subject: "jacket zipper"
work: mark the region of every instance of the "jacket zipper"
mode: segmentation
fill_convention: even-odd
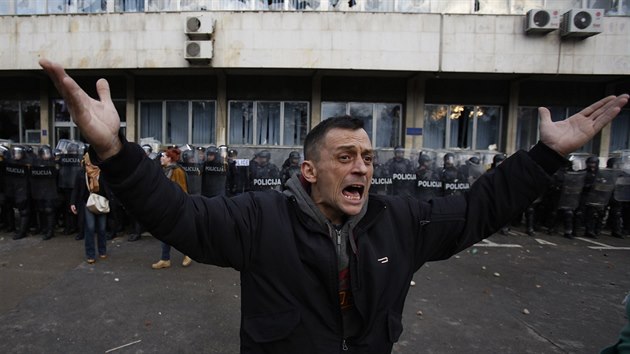
[[[348,348],[344,334],[344,329],[343,314],[340,306],[338,303],[339,312],[341,323],[342,351],[348,351]],[[334,228],[336,236],[336,241],[337,251],[335,259],[338,263],[338,258],[341,252],[342,230]],[[339,294],[339,281],[338,277],[339,277],[337,266],[336,265],[337,272],[335,273],[336,275],[337,294]]]

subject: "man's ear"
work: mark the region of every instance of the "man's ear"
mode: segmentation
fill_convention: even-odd
[[[317,170],[314,163],[310,160],[306,160],[302,162],[301,167],[301,173],[303,177],[307,182],[311,183],[315,183],[317,179]]]

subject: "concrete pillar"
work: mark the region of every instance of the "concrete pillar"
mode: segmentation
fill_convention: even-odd
[[[321,80],[322,80],[320,72],[316,72],[313,77],[312,80],[311,108],[311,118],[310,127],[311,129],[315,126],[320,123],[322,119],[321,114],[321,102],[322,104],[321,95]]]
[[[226,76],[224,71],[219,70],[217,73],[217,92],[216,125],[216,142],[217,146],[227,144],[227,139],[228,133],[227,129],[228,125],[228,112],[227,91]]]
[[[39,88],[40,86],[40,136],[42,145],[46,144],[50,145],[51,143],[50,136],[53,128],[51,123],[50,125],[50,100],[48,92],[48,80],[41,78]]]
[[[510,83],[510,93],[507,114],[507,122],[505,151],[507,155],[510,155],[516,151],[516,139],[518,120],[519,95],[520,93],[520,83],[515,81]]]
[[[423,135],[406,135],[406,128],[423,128],[424,118],[425,96],[425,90],[426,78],[420,75],[415,75],[407,80],[407,95],[405,109],[405,123],[402,128],[404,147],[417,150],[422,148],[423,144]]]
[[[126,131],[125,135],[128,141],[139,141],[138,121],[136,105],[135,94],[135,77],[132,75],[126,75]]]

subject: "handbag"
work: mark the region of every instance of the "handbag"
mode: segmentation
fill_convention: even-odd
[[[99,194],[90,192],[86,205],[87,209],[94,214],[106,214],[110,212],[109,200]],[[86,184],[88,187],[89,192],[89,187],[87,173],[86,176]]]

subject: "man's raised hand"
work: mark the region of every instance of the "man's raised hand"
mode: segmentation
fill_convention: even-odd
[[[111,98],[109,84],[105,79],[98,80],[96,85],[99,101],[89,97],[83,89],[67,74],[62,66],[45,59],[40,59],[39,64],[50,77],[66,103],[71,116],[81,133],[91,145],[102,160],[106,159],[116,154],[121,149],[122,144],[118,136],[120,125],[120,120]]]
[[[622,107],[627,104],[629,97],[628,93],[618,96],[608,96],[596,102],[565,120],[556,122],[552,122],[550,113],[548,109],[543,107],[539,107],[540,121],[540,138],[542,142],[563,156],[565,156],[581,147],[594,137],[601,129],[618,115]]]

